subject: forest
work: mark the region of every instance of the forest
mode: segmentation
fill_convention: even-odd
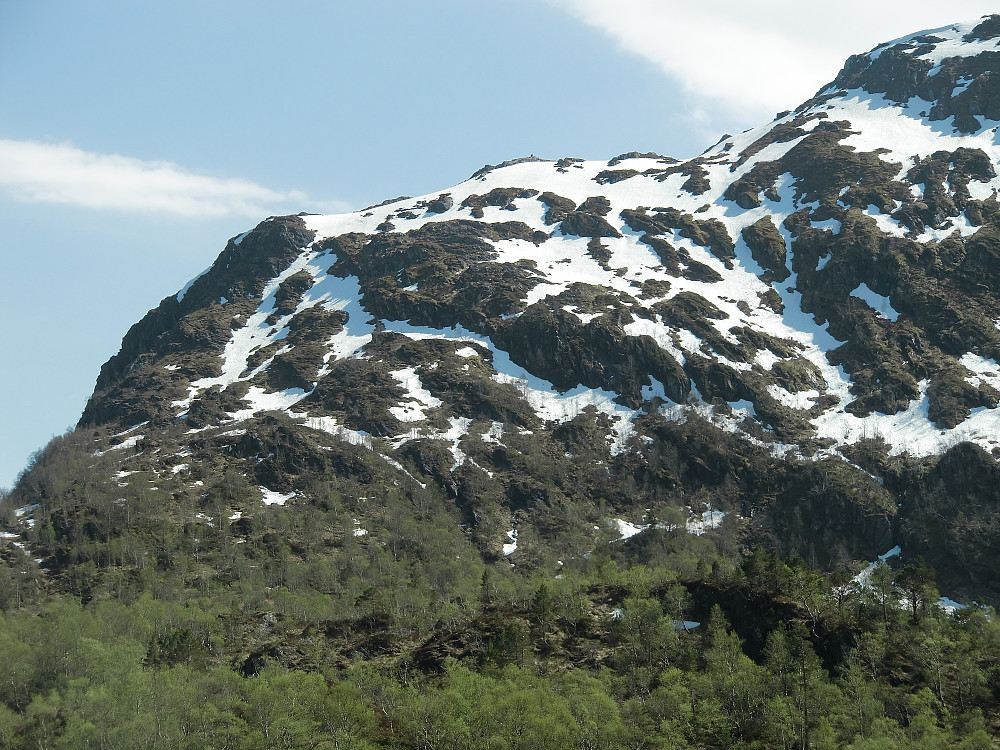
[[[346,481],[319,483],[298,504],[261,506],[246,480],[234,472],[208,478],[196,506],[113,480],[112,461],[75,450],[71,436],[53,441],[0,504],[8,529],[31,509],[19,543],[4,545],[0,567],[0,747],[11,748],[832,748],[991,748],[1000,728],[1000,630],[992,607],[941,608],[933,569],[919,559],[819,572],[798,557],[783,558],[759,546],[744,548],[730,518],[700,536],[665,523],[622,542],[610,522],[592,551],[570,559],[537,559],[520,566],[481,555],[457,521],[455,508],[394,486],[361,488]],[[362,531],[357,516],[368,507]]]

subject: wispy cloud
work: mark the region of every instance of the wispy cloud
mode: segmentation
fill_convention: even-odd
[[[173,163],[161,161],[146,161],[119,155],[88,152],[70,145],[0,139],[0,191],[20,200],[132,212],[140,212],[204,218],[230,215],[256,217],[280,211],[296,211],[308,208],[306,195],[297,191],[281,192],[268,189],[249,180],[216,178],[192,173]]]
[[[787,0],[718,0],[700,3],[678,0],[548,0],[614,39],[624,50],[647,59],[684,86],[690,96],[706,101],[714,109],[722,108],[753,118],[796,106],[834,78],[849,54],[866,51],[882,42],[926,28],[938,27],[996,11],[993,0],[955,0],[943,5],[937,0],[910,0],[902,11],[897,4],[855,0],[842,0],[836,3],[804,3]]]

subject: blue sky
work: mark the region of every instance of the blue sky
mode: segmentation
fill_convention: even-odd
[[[779,110],[792,108],[833,78],[846,56],[898,36],[990,12],[990,2],[908,3],[905,15],[850,0],[822,8],[793,2],[676,2],[672,0],[413,0],[242,2],[219,0],[162,3],[104,0],[0,0],[0,408],[0,487],[10,486],[32,452],[77,421],[103,362],[116,352],[127,327],[212,262],[227,240],[271,214],[355,209],[398,195],[419,195],[455,185],[483,165],[522,155],[605,159],[632,149],[685,157],[699,153],[723,135],[767,121]]]

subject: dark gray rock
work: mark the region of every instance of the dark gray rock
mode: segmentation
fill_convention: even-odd
[[[440,214],[445,212],[452,208],[454,204],[454,201],[450,194],[442,194],[436,199],[430,202],[427,207],[427,212]]]

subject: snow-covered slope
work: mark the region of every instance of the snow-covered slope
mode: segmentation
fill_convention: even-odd
[[[812,461],[855,456],[858,445],[873,446],[885,456],[932,457],[963,441],[1000,453],[1000,176],[1000,15],[905,37],[850,59],[836,81],[795,110],[685,160],[631,152],[606,161],[522,159],[483,169],[456,187],[343,215],[273,218],[232,240],[214,265],[134,327],[103,371],[81,424],[181,425],[188,435],[217,434],[276,411],[303,428],[370,449],[413,480],[413,464],[403,460],[407,444],[435,442],[449,454],[445,474],[470,466],[491,479],[510,469],[493,451],[518,436],[553,432],[585,415],[599,435],[597,462],[655,449],[658,424],[699,419],[773,457]]]
[[[648,338],[686,373],[668,394],[659,378],[635,373],[644,400],[660,397],[657,408],[675,419],[695,410],[727,430],[740,430],[745,420],[759,419],[760,400],[780,415],[761,420],[769,431],[756,437],[781,453],[808,442],[834,448],[866,438],[884,438],[893,453],[931,454],[968,439],[988,449],[1000,446],[1000,412],[995,407],[1000,380],[995,326],[968,343],[968,352],[942,352],[938,369],[958,372],[977,393],[955,424],[931,418],[935,369],[900,359],[901,370],[916,383],[908,394],[858,409],[858,398],[879,390],[858,382],[854,372],[879,364],[833,356],[851,334],[908,335],[914,326],[934,346],[935,333],[904,298],[913,280],[872,278],[886,242],[898,240],[903,255],[994,233],[981,203],[996,204],[999,122],[979,116],[975,132],[959,131],[954,118],[933,119],[941,104],[915,94],[896,102],[863,75],[891,53],[896,69],[921,70],[947,103],[977,87],[994,86],[991,70],[969,74],[1000,55],[994,19],[926,32],[882,46],[852,61],[838,80],[810,102],[766,125],[721,141],[707,152],[684,163],[654,155],[625,155],[608,162],[527,160],[486,170],[448,190],[345,215],[301,217],[311,240],[264,285],[251,312],[232,316],[234,331],[219,353],[220,373],[191,379],[182,398],[170,400],[173,416],[183,418],[199,395],[245,382],[251,385],[227,419],[235,422],[272,408],[316,416],[302,406],[338,360],[365,356],[377,328],[417,340],[432,337],[451,342],[470,357],[489,351],[495,382],[518,383],[540,417],[559,421],[591,404],[610,417],[608,438],[623,450],[638,403],[587,373],[569,373],[557,384],[534,371],[525,352],[507,350],[494,333],[516,327],[513,321],[539,305],[560,323],[583,329],[604,325],[617,338]],[[363,268],[374,245],[395,234],[419,247],[429,227],[447,228],[457,221],[518,226],[499,238],[479,237],[476,258],[444,253],[457,270],[477,264],[520,269],[525,286],[504,314],[467,330],[459,310],[442,325],[426,325],[420,310],[426,284],[432,296],[448,286],[448,268],[417,278],[403,253],[388,266],[349,273],[337,238],[346,235],[359,247],[354,262]],[[286,339],[296,320],[313,310],[347,313],[342,329],[324,339],[322,360],[298,388],[275,389],[261,383],[261,374],[296,346]],[[460,428],[431,428],[431,412],[448,407],[422,386],[418,372],[409,368],[393,410],[408,434],[461,435]],[[816,302],[816,292],[837,274],[858,279],[845,300],[867,324],[853,326],[830,305]],[[881,235],[870,257],[849,257],[844,223],[856,234]],[[748,246],[748,230],[761,226],[785,245],[771,256]],[[379,314],[375,287],[395,274],[397,314]],[[279,292],[290,278],[306,278],[297,304],[278,310]],[[740,382],[736,388],[712,387],[710,371],[688,366],[693,356]],[[669,305],[675,299],[694,301],[702,314],[695,329]],[[807,369],[806,383],[781,378],[782,366]],[[801,257],[796,248],[807,240],[822,247],[818,258]],[[572,304],[579,295],[605,295],[600,306]],[[933,192],[938,204],[929,224],[920,220]],[[748,343],[747,331],[765,335],[764,343]],[[926,165],[937,158],[940,176]],[[863,260],[874,267],[843,267]],[[228,289],[216,302],[229,306]]]

